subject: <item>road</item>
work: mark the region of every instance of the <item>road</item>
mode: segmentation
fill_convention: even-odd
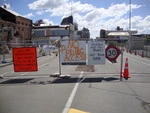
[[[125,59],[128,58],[129,72],[131,77],[127,80],[120,81],[120,69],[121,65],[120,61],[121,57],[119,56],[116,63],[110,63],[107,59],[105,65],[94,65],[94,71],[86,68],[86,71],[79,66],[61,66],[61,73],[65,75],[69,74],[71,77],[70,79],[66,79],[56,78],[50,77],[50,73],[51,74],[59,73],[59,66],[58,57],[52,56],[47,56],[38,58],[38,72],[27,72],[23,73],[21,72],[17,73],[13,71],[13,65],[8,66],[0,68],[0,74],[5,78],[0,80],[0,113],[150,113],[150,60],[139,56],[132,55],[128,53],[124,52],[123,59],[123,69],[124,67]]]

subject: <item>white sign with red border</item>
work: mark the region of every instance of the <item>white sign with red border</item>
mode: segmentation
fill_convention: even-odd
[[[120,48],[119,50],[116,46],[112,45],[109,45],[106,49],[105,53],[106,51],[106,58],[110,61],[116,61],[116,60],[120,54]]]

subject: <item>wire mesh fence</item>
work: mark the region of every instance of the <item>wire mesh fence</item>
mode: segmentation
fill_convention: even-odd
[[[32,41],[25,41],[17,43],[12,42],[14,43],[4,41],[2,43],[1,41],[0,48],[0,62],[3,63],[13,62],[13,59],[12,48],[28,47],[36,47],[37,57],[45,56],[47,55],[51,55],[57,53],[58,49],[55,44],[53,44],[42,42],[37,44],[36,42],[36,44]]]
[[[11,62],[13,61],[12,48],[17,47],[36,47],[37,49],[37,57],[48,55],[50,55],[54,53],[58,53],[58,47],[55,43],[51,43],[48,41],[39,41],[37,42],[33,41],[29,40],[31,41],[25,41],[17,43],[15,42],[11,42],[1,41],[0,46],[0,62],[2,63]],[[143,57],[147,57],[150,58],[150,39],[136,38],[132,38],[134,39],[126,40],[107,40],[105,41],[107,45],[108,44],[111,43],[119,47],[121,47],[126,51],[132,54],[139,55]]]

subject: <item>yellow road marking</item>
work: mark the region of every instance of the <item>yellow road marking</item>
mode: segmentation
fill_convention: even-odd
[[[72,108],[70,108],[68,112],[69,113],[89,113],[87,112],[86,112]]]

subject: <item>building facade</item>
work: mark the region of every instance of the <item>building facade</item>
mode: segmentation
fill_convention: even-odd
[[[78,35],[81,37],[78,39],[90,39],[90,34],[89,29],[88,29],[84,27],[81,31],[78,31]]]
[[[51,25],[49,26],[33,26],[32,31],[32,40],[35,46],[41,45],[42,46],[46,44],[51,44],[57,40],[60,40],[60,38],[65,39],[70,39],[70,34],[71,36],[73,32],[72,29],[71,25]]]
[[[9,38],[12,40],[14,39],[19,42],[26,40],[31,40],[32,36],[31,38],[32,30],[32,20],[28,19],[13,11],[8,9],[5,7],[1,6],[0,9],[0,32],[3,37],[3,40],[6,41],[11,41],[9,40],[8,39],[8,33],[11,32],[11,34]]]

